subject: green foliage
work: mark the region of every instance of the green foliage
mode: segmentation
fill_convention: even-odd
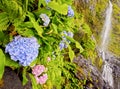
[[[5,62],[5,66],[7,66],[13,68],[13,69],[18,68],[21,66],[16,62],[10,59],[11,58],[7,55],[5,55],[6,59]]]
[[[1,79],[4,73],[5,60],[5,56],[1,48],[0,50],[0,79]]]
[[[0,31],[5,30],[6,30],[9,25],[9,20],[7,16],[7,13],[5,12],[1,13],[0,14]]]
[[[112,18],[113,16],[113,20],[112,23],[113,21],[112,26],[111,37],[109,47],[108,47],[111,52],[116,56],[120,56],[120,49],[119,51],[120,47],[120,41],[119,37],[120,33],[120,25],[119,24],[120,20],[119,13],[120,15],[120,10],[119,6],[115,1],[113,4],[113,13]]]
[[[35,77],[31,74],[28,75],[30,76],[32,83],[32,89],[38,89],[36,79],[35,81]],[[40,89],[40,88],[39,87],[39,89]]]
[[[77,66],[75,64],[67,62],[64,63],[63,70],[62,71],[63,78],[65,82],[62,83],[63,84],[63,87],[62,87],[63,89],[83,89],[83,86],[85,84],[81,85],[81,83],[83,82],[82,80],[81,81],[79,79],[76,78],[76,73],[78,70],[77,70]],[[66,82],[66,83],[65,83]]]
[[[68,5],[67,4],[63,4],[61,5],[58,3],[54,1],[52,1],[48,4],[48,8],[49,7],[61,14],[66,15],[67,15],[68,7]]]
[[[75,55],[70,46],[68,46],[69,50],[69,56],[71,61],[73,61],[74,55]]]
[[[49,89],[53,88],[54,87],[58,88],[56,89],[61,89],[62,77],[61,78],[62,74],[61,76],[61,70],[63,63],[62,58],[57,57],[55,60],[51,61],[50,62],[48,65],[48,73],[47,71],[49,79],[48,80],[47,85]]]
[[[92,34],[92,33],[89,26],[86,24],[84,24],[81,26],[85,35],[86,34],[89,36],[93,35]]]
[[[80,53],[86,56],[91,52],[88,51],[93,51],[95,47],[95,43],[94,42],[91,38],[92,33],[88,25],[84,22],[83,17],[81,14],[77,13],[73,6],[71,7],[74,9],[75,15],[74,17],[68,17],[67,15],[68,9],[68,5],[72,5],[72,0],[53,0],[47,4],[44,0],[1,0],[0,3],[0,38],[1,58],[4,59],[0,61],[1,65],[0,64],[0,69],[1,79],[4,72],[4,67],[7,66],[12,68],[15,69],[21,68],[21,66],[17,63],[19,62],[12,61],[9,55],[8,54],[4,54],[5,50],[5,45],[7,45],[16,35],[20,35],[26,37],[36,37],[39,44],[40,44],[39,53],[38,57],[32,62],[30,66],[26,67],[23,68],[22,75],[22,82],[24,86],[28,81],[27,77],[26,76],[28,72],[32,82],[32,88],[35,89],[50,89],[54,88],[59,89],[63,88],[68,89],[83,89],[83,84],[84,86],[85,82],[84,80],[84,85],[80,80],[76,78],[77,66],[72,62],[76,54],[75,49],[80,50],[76,53]],[[47,68],[46,72],[48,75],[48,79],[46,83],[42,85],[38,84],[37,83],[35,79],[33,74],[31,72],[32,66],[37,65],[37,64],[41,64],[45,66]],[[64,31],[70,32],[75,33],[79,33],[79,30],[81,36],[75,35],[78,37],[76,38],[72,38],[68,36],[65,36],[67,40],[71,41],[70,42],[69,44],[66,40],[66,43],[68,47],[62,50],[60,50],[59,44],[62,40],[62,37],[65,35],[61,33]],[[50,22],[48,26],[44,26],[43,23],[42,19],[40,18],[40,14],[45,14],[50,18]],[[49,56],[51,59],[51,61],[46,60]],[[82,30],[78,29],[82,27]]]
[[[33,25],[33,26],[37,32],[40,37],[42,37],[43,30],[36,21],[35,22],[34,15],[32,13],[28,12],[28,15],[26,16],[28,16],[30,20]]]
[[[22,84],[25,85],[28,81],[28,80],[26,76],[27,76],[26,72],[26,68],[24,68],[22,74],[22,79],[23,77]]]
[[[2,11],[7,13],[9,20],[11,20],[11,21],[16,18],[20,16],[22,16],[23,13],[22,6],[21,6],[19,1],[17,2],[13,0],[1,0],[0,3],[0,8]]]
[[[82,53],[87,59],[88,57],[92,59],[94,58],[91,58],[92,55],[94,55],[95,46],[96,46],[95,42],[92,38],[92,33],[89,26],[85,23],[81,24],[81,30],[80,28],[79,32],[76,33],[74,37],[75,39],[76,40],[80,43],[84,50],[83,51]],[[78,37],[79,37],[79,38],[78,39]]]

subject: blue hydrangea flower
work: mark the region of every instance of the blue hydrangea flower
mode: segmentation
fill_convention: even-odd
[[[73,17],[74,15],[74,10],[70,7],[72,6],[68,6],[68,14],[66,14],[70,17]]]
[[[50,0],[46,0],[45,1],[47,4],[52,1]]]
[[[68,36],[72,38],[73,38],[73,34],[74,35],[72,32],[68,32],[67,35]]]
[[[34,37],[27,38],[27,37],[16,36],[13,40],[13,41],[7,44],[5,50],[6,53],[10,53],[9,54],[12,60],[20,62],[18,63],[22,65],[24,66],[27,66],[31,64],[31,63],[38,55],[39,51],[38,50],[40,46],[37,42],[37,39]]]
[[[44,26],[48,26],[50,22],[50,21],[49,17],[45,14],[40,14],[40,17],[44,23],[43,24]]]
[[[59,45],[61,51],[64,47],[65,43],[61,41]]]
[[[62,40],[59,44],[60,50],[64,49],[62,48],[67,48],[69,46],[65,43],[67,42],[70,43],[69,39],[68,41],[67,38],[65,36],[69,36],[69,37],[73,38],[73,34],[74,33],[70,32],[63,31],[64,36],[63,36],[62,35]]]

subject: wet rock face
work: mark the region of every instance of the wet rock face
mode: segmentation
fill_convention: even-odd
[[[3,78],[3,86],[0,87],[0,89],[23,89],[22,83],[21,82],[19,78],[14,71],[11,71],[13,70],[9,68],[5,68],[5,70]]]
[[[114,89],[120,89],[120,58],[115,57],[114,55],[109,52],[106,52],[105,55],[105,59],[110,65],[110,66],[112,69],[113,70],[112,73],[114,81]]]
[[[7,67],[6,69],[5,67],[5,70],[2,81],[3,81],[1,85],[0,83],[0,89],[32,89],[32,85],[29,77],[28,78],[29,81],[28,82],[25,86],[23,86],[21,81],[18,76],[12,69]]]
[[[109,83],[107,83],[103,80],[101,72],[94,66],[92,64],[89,60],[84,59],[82,56],[78,56],[78,57],[74,59],[74,61],[83,71],[84,76],[83,76],[79,73],[76,74],[77,78],[80,79],[80,80],[85,78],[86,76],[87,79],[85,87],[85,89],[114,89],[107,84]],[[90,86],[91,85],[93,86]]]

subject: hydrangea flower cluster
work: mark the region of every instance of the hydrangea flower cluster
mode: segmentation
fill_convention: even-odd
[[[37,42],[37,39],[34,37],[27,38],[27,37],[16,36],[13,40],[13,41],[7,44],[5,50],[5,52],[10,54],[11,59],[15,61],[16,61],[20,62],[18,63],[24,66],[26,66],[30,65],[33,60],[38,56],[39,51],[38,50],[40,46]]]
[[[74,10],[70,7],[72,6],[68,6],[68,14],[66,14],[70,17],[73,17],[74,15]]]
[[[44,23],[43,24],[44,26],[48,26],[50,22],[50,21],[49,17],[45,14],[40,14],[40,17]]]
[[[46,0],[45,1],[47,4],[52,1],[50,0]]]
[[[36,75],[34,76],[39,76],[40,75],[45,71],[45,67],[42,65],[37,65],[33,67],[32,70],[32,74]]]
[[[70,43],[70,41],[66,39],[66,37],[65,36],[69,36],[69,37],[73,38],[73,34],[74,33],[70,32],[63,31],[63,34],[66,35],[64,36],[62,36],[62,40],[59,45],[61,51],[63,48],[67,48],[68,47],[66,43],[66,42]]]
[[[48,78],[47,74],[40,75],[44,72],[45,72],[46,69],[45,69],[44,65],[37,65],[33,67],[32,70],[32,74],[34,74],[34,76],[37,82],[37,84],[45,84]]]

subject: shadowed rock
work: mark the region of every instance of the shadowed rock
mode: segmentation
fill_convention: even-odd
[[[76,74],[77,78],[81,80],[82,78],[82,80],[86,78],[85,77],[87,78],[86,85],[85,84],[85,89],[114,89],[107,84],[109,83],[107,83],[103,80],[101,72],[94,66],[92,64],[89,60],[84,59],[82,56],[78,56],[78,57],[74,59],[74,63],[75,63],[83,70],[83,74],[85,75],[81,75],[79,72]],[[90,86],[91,85],[93,86]]]
[[[23,89],[22,83],[21,82],[19,78],[13,70],[9,68],[5,68],[5,71],[3,77],[3,86],[0,87],[0,89]]]
[[[21,79],[20,81],[19,77],[11,68],[7,67],[6,66],[5,71],[3,77],[3,84],[1,84],[0,89],[32,89],[32,86],[29,76],[27,76],[28,80],[29,80],[27,84],[24,86],[22,84]]]
[[[107,60],[110,65],[110,66],[112,69],[113,70],[112,75],[114,79],[114,89],[120,89],[120,58],[115,57],[112,53],[108,52],[106,52],[105,55],[106,58],[104,59]]]

